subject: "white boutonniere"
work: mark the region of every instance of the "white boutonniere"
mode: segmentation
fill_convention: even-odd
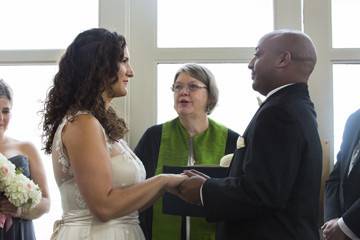
[[[241,136],[239,136],[237,140],[237,144],[236,145],[237,149],[244,148],[245,146],[245,141],[243,137]]]
[[[220,159],[220,166],[223,167],[229,167],[234,154],[228,154],[224,156]],[[237,140],[236,147],[238,149],[244,148],[245,146],[245,141],[243,137],[241,136],[239,136]]]
[[[220,166],[223,167],[229,167],[232,159],[233,158],[233,154],[228,154],[224,156],[220,159]]]

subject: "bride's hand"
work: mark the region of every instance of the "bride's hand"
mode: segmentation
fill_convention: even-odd
[[[187,175],[183,174],[162,174],[165,178],[165,190],[175,195],[179,195],[180,194],[179,190],[179,186],[187,179],[189,178]]]
[[[165,190],[173,193],[178,191],[177,190],[178,186],[185,180],[189,178],[187,175],[181,174],[161,174],[164,179],[165,183]]]

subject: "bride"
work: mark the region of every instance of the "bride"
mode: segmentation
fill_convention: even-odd
[[[127,131],[127,127],[123,119],[117,117],[110,104],[113,98],[125,96],[127,92],[127,85],[134,73],[129,63],[129,54],[124,37],[108,30],[99,28],[87,30],[79,34],[67,49],[59,64],[59,69],[54,78],[53,85],[49,91],[45,102],[44,111],[43,127],[46,153],[52,154],[54,174],[61,194],[63,213],[63,218],[55,223],[52,239],[145,239],[139,226],[138,211],[144,209],[150,205],[167,190],[173,190],[188,177],[184,175],[176,175],[162,174],[145,180],[145,171],[141,162],[122,139]]]

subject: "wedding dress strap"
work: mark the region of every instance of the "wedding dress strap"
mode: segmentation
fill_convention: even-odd
[[[138,214],[133,214],[110,220],[106,222],[102,222],[98,220],[91,214],[89,210],[72,210],[63,214],[62,219],[55,221],[53,229],[53,233],[50,240],[56,240],[61,228],[65,226],[83,226],[88,227],[87,235],[82,239],[90,239],[90,231],[91,226],[103,224],[110,225],[115,225],[130,224],[139,225]]]

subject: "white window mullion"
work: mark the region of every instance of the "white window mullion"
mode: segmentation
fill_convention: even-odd
[[[99,0],[99,27],[102,27],[112,31],[115,31],[122,34],[126,36],[127,40],[129,39],[129,10],[129,0]]]
[[[254,53],[254,48],[252,47],[250,48],[189,48],[165,48],[159,49],[156,53],[156,58],[160,62],[164,63],[179,62],[225,62],[248,63]]]
[[[294,29],[301,30],[302,28],[302,16],[301,12],[302,6],[302,1],[300,0],[274,0],[274,23],[275,29]]]
[[[134,147],[146,129],[147,128],[156,122],[156,115],[157,97],[156,84],[157,74],[156,70],[157,62],[155,58],[156,38],[156,23],[157,7],[156,0],[131,0],[130,5],[130,40],[130,45],[131,63],[135,71],[135,76],[130,83],[130,91],[126,98],[130,99],[130,116],[128,121],[130,129],[130,146]]]
[[[331,41],[332,37],[331,30],[331,6],[329,0],[304,0],[304,30],[313,40],[316,46],[317,52],[317,64],[309,82],[311,96],[316,108],[320,135],[322,139],[330,142],[330,157],[333,158],[333,92],[332,69],[330,54],[331,52]]]
[[[20,64],[29,63],[33,64],[42,63],[56,63],[60,57],[63,53],[63,50],[3,50],[1,51],[0,52],[0,64]]]
[[[130,50],[131,51],[130,26],[130,0],[99,0],[99,26],[107,29],[111,31],[114,31],[125,36]],[[130,125],[130,104],[129,97],[125,97],[120,99],[116,99],[112,102],[112,106],[115,110],[118,115],[122,118]],[[129,141],[131,135],[127,135],[125,140]],[[130,95],[130,89],[129,92]]]
[[[360,49],[358,48],[335,48],[331,50],[331,61],[334,63],[354,63],[359,64],[360,62]]]

